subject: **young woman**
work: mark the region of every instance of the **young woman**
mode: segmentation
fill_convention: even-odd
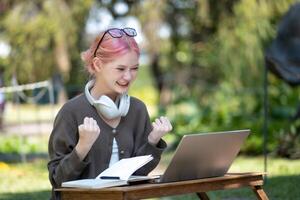
[[[92,78],[86,85],[84,93],[72,99],[65,104],[58,113],[54,122],[54,126],[49,141],[49,152],[50,160],[48,164],[49,178],[53,188],[60,187],[62,182],[67,181],[86,178],[94,178],[101,172],[120,159],[131,157],[151,154],[155,158],[135,173],[137,175],[146,175],[157,166],[162,152],[166,147],[166,143],[160,138],[173,129],[167,117],[161,117],[157,119],[151,124],[145,104],[137,98],[131,97],[127,94],[129,87],[136,78],[139,67],[139,58],[140,52],[137,44],[134,38],[136,31],[131,28],[127,28],[121,29],[115,28],[109,29],[101,34],[101,37],[97,38],[88,50],[82,53],[82,58],[85,63],[85,67],[90,74]],[[60,199],[59,193],[52,192],[52,199]]]

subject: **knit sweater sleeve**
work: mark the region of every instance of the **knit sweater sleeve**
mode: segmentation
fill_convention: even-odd
[[[71,111],[64,107],[63,107],[56,116],[52,132],[50,136],[49,142],[48,149],[50,160],[48,164],[49,178],[51,183],[54,188],[60,187],[62,182],[71,180],[78,179],[80,175],[89,162],[88,162],[87,158],[82,161],[81,162],[76,151],[75,147],[78,141],[78,126],[74,116],[73,116]]]
[[[161,138],[157,145],[153,145],[148,142],[148,137],[149,133],[153,130],[152,126],[146,106],[145,106],[142,102],[141,107],[139,114],[139,119],[140,123],[139,123],[135,139],[135,156],[147,155],[151,154],[153,156],[153,160],[135,172],[136,175],[146,175],[154,169],[158,164],[161,158],[161,154],[162,154],[167,145],[165,141]]]

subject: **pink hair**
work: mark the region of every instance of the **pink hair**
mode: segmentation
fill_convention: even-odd
[[[137,53],[138,57],[140,54],[140,50],[134,38],[128,36],[124,34],[121,38],[115,38],[111,37],[108,33],[106,33],[98,49],[97,48],[96,56],[100,59],[103,64],[108,63],[112,61],[122,55],[132,50]],[[81,58],[83,61],[87,70],[87,71],[91,73],[93,68],[93,64],[94,52],[99,41],[104,33],[101,34],[101,35],[97,37],[91,45],[89,49],[81,53]]]

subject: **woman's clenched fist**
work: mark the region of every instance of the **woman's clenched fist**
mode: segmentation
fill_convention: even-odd
[[[100,133],[100,129],[97,123],[93,118],[85,117],[83,122],[84,123],[78,126],[79,138],[78,142],[75,148],[80,159],[83,160],[86,155],[89,151],[96,140],[99,137]]]

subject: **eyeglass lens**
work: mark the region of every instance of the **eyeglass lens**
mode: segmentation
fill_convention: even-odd
[[[128,28],[124,28],[123,30],[127,35],[132,37],[137,35],[136,31],[134,30],[136,29]]]
[[[111,36],[115,38],[119,38],[123,36],[124,33],[123,33],[121,29],[112,29],[108,30],[108,32]]]

